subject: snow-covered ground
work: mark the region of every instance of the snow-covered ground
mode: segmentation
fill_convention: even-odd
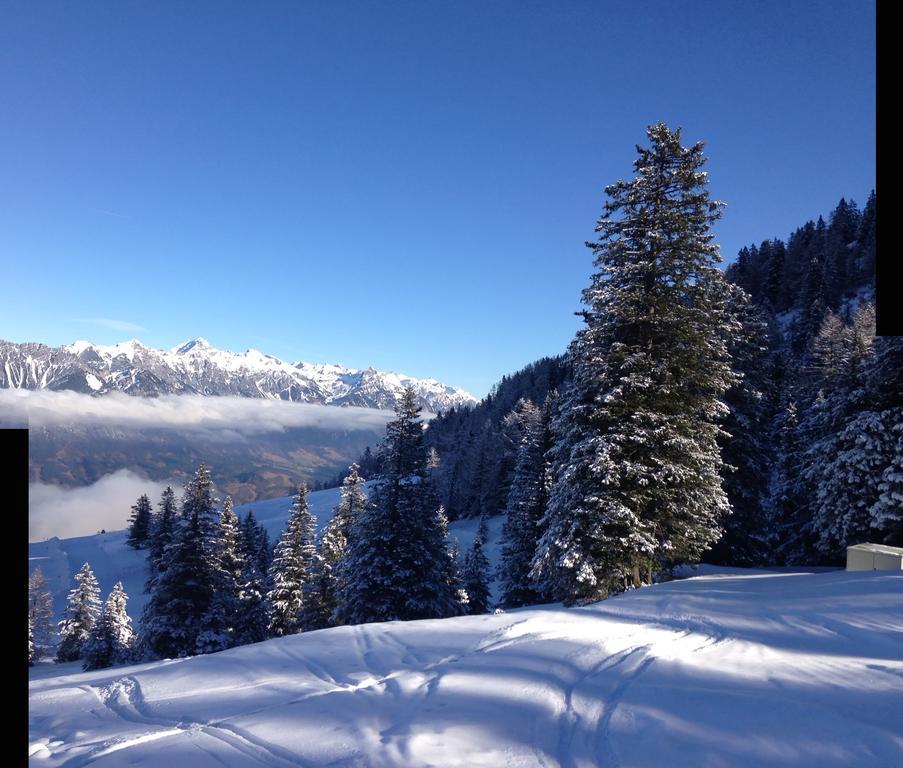
[[[903,574],[765,571],[703,568],[697,577],[644,588],[583,609],[552,605],[488,616],[343,627],[279,639],[208,656],[81,673],[79,664],[40,664],[30,670],[30,753],[35,765],[237,766],[659,766],[903,766]],[[120,579],[130,596],[129,612],[136,620],[144,605],[145,553],[132,550],[121,532],[30,544],[31,565],[41,564],[60,614],[75,571],[88,560],[106,593]],[[290,497],[248,504],[274,541],[285,525]],[[319,528],[330,518],[340,493],[335,489],[309,494]],[[450,532],[465,552],[475,536],[477,520],[452,522]],[[497,565],[502,518],[491,519],[487,556]]]
[[[829,572],[803,573],[703,568],[701,576],[643,588],[588,607],[568,609],[555,605],[476,617],[341,627],[277,639],[212,655],[84,673],[76,665],[40,665],[31,671],[29,718],[31,764],[210,768],[254,766],[719,766],[883,766],[903,766],[903,574]]]

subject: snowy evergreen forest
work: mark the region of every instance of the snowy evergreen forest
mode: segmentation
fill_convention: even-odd
[[[903,350],[899,337],[875,337],[876,194],[872,192],[861,211],[855,201],[842,198],[828,217],[807,222],[783,240],[776,238],[743,248],[725,272],[728,295],[720,329],[726,341],[733,382],[719,398],[727,410],[719,420],[718,442],[724,463],[719,472],[728,503],[717,519],[723,532],[703,554],[705,561],[724,565],[841,564],[847,544],[870,541],[903,546],[903,474]],[[552,447],[564,440],[565,421],[545,425],[541,452],[530,448],[537,438],[528,427],[538,410],[570,409],[573,400],[558,397],[574,387],[573,367],[592,354],[590,376],[602,373],[601,349],[588,350],[575,343],[565,356],[542,359],[505,378],[475,408],[449,409],[431,421],[424,441],[436,454],[435,483],[450,520],[463,517],[500,514],[522,505],[517,488],[526,471],[545,477],[545,494],[564,459]],[[682,277],[683,265],[673,264],[652,278],[665,285]],[[367,478],[379,471],[369,448],[360,461]],[[601,271],[594,276],[593,291],[615,275]],[[650,310],[644,297],[631,311],[641,316]],[[534,455],[532,469],[525,469],[524,451]]]
[[[593,601],[667,577],[675,566],[703,561],[730,565],[839,563],[848,544],[871,541],[903,546],[903,341],[875,336],[874,293],[876,198],[873,192],[863,209],[843,198],[826,221],[809,222],[789,236],[745,248],[725,272],[711,231],[723,205],[709,197],[702,142],[684,147],[680,132],[658,123],[648,129],[648,146],[639,148],[632,178],[610,185],[591,248],[595,269],[583,294],[583,325],[563,357],[543,359],[502,380],[479,405],[442,412],[425,428],[414,392],[407,387],[381,444],[343,474],[340,505],[318,537],[304,484],[298,486],[287,526],[274,547],[251,513],[240,520],[229,497],[219,502],[207,466],[201,465],[179,499],[170,487],[155,506],[145,495],[133,506],[128,543],[148,555],[148,603],[133,629],[122,584],[114,585],[105,603],[88,562],[76,575],[64,620],[54,629],[49,597],[38,568],[29,581],[29,662],[54,645],[58,662],[83,659],[85,670],[138,660],[194,655],[329,626],[486,613],[492,609],[488,582],[499,578],[502,609],[553,601],[569,604]],[[483,549],[488,517],[505,514],[501,567],[493,574]],[[480,531],[466,553],[449,546],[448,520],[480,517]]]
[[[127,544],[146,553],[149,574],[145,589],[149,597],[135,632],[126,609],[127,596],[119,582],[101,607],[100,588],[88,562],[75,575],[76,587],[69,593],[65,617],[59,624],[56,644],[51,598],[39,566],[29,580],[29,663],[56,647],[56,660],[61,663],[82,660],[85,670],[138,661],[196,655],[329,626],[387,620],[442,617],[485,612],[489,607],[489,563],[482,551],[486,535],[483,528],[466,554],[460,556],[449,546],[446,517],[431,488],[429,455],[423,443],[423,424],[413,388],[407,388],[383,444],[384,473],[371,487],[369,498],[355,464],[343,483],[340,503],[319,536],[315,536],[316,522],[308,508],[306,484],[298,486],[287,525],[274,547],[251,511],[239,520],[229,496],[220,505],[207,467],[201,464],[177,505],[174,490],[166,488],[156,509],[144,494],[132,508]]]

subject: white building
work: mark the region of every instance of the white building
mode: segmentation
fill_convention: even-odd
[[[894,547],[878,544],[865,543],[847,547],[847,571],[868,571],[903,570],[903,548]]]

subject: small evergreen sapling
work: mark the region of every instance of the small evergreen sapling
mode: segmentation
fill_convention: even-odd
[[[68,594],[66,616],[59,624],[61,640],[57,650],[56,661],[62,663],[74,661],[83,657],[85,644],[101,612],[100,591],[97,581],[87,561],[75,576],[77,586]]]
[[[301,483],[293,500],[292,510],[286,527],[276,546],[270,568],[270,579],[273,585],[267,596],[270,617],[269,632],[271,636],[277,637],[299,632],[305,585],[309,580],[316,557],[315,532],[316,522],[308,507],[306,484]]]
[[[147,495],[141,495],[138,499],[135,505],[131,506],[132,514],[130,518],[129,535],[127,541],[129,545],[136,549],[142,548],[146,546],[150,537],[152,510],[150,501]]]
[[[128,599],[121,582],[117,582],[104,604],[100,617],[96,622],[84,647],[84,670],[98,669],[131,662],[133,658],[132,652],[135,636],[126,607]]]
[[[452,589],[459,607],[459,613],[464,614],[469,614],[469,597],[464,586],[462,575],[463,567],[462,557],[460,551],[460,545],[458,539],[454,537],[449,552],[449,569],[448,582]]]
[[[467,612],[472,615],[487,613],[490,606],[490,593],[489,589],[490,565],[483,549],[488,536],[488,527],[486,517],[484,514],[480,519],[478,531],[465,560],[462,575],[463,586],[468,596],[468,603]]]
[[[34,646],[35,659],[39,658],[48,651],[52,643],[55,632],[53,621],[53,600],[40,567],[36,566],[29,577],[28,588],[28,614]]]
[[[30,614],[28,617],[28,665],[32,666],[37,659],[37,655],[34,640],[33,624]]]

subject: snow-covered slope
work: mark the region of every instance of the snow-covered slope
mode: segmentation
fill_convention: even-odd
[[[166,767],[335,766],[679,766],[883,767],[903,765],[903,581],[898,573],[798,573],[713,569],[703,576],[648,587],[584,608],[542,607],[476,617],[341,627],[277,639],[208,656],[79,674],[77,664],[33,668],[29,704],[29,749],[33,765]]]
[[[17,344],[0,340],[0,388],[71,390],[99,396],[114,391],[146,396],[189,393],[207,395],[233,395],[336,405],[353,405],[378,408],[392,408],[405,385],[412,385],[422,407],[433,412],[475,402],[475,398],[463,390],[445,385],[434,379],[417,379],[401,374],[380,372],[370,368],[362,370],[327,364],[289,363],[252,349],[240,354],[217,349],[199,337],[167,351],[148,348],[135,339],[115,345],[98,345],[84,340],[56,348],[34,343]]]

